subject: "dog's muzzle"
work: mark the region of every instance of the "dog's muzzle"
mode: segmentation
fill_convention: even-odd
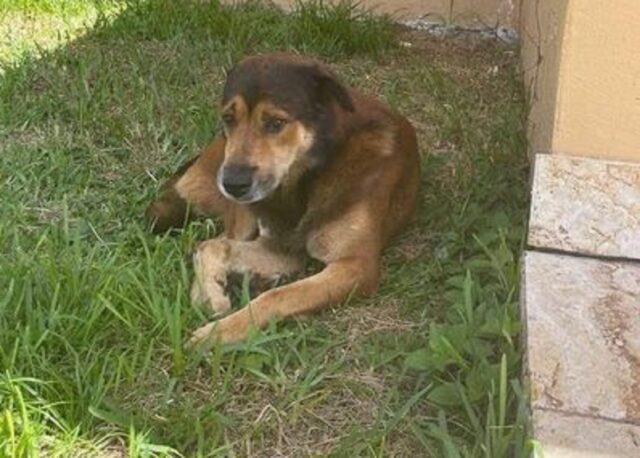
[[[247,165],[231,164],[221,168],[221,173],[218,180],[218,184],[222,192],[232,198],[241,200],[249,194],[253,186],[254,180],[254,175],[256,168]]]
[[[224,196],[232,200],[244,204],[256,202],[263,199],[271,193],[275,187],[272,180],[261,180],[257,175],[257,167],[241,164],[228,164],[219,168],[217,179],[217,185]]]

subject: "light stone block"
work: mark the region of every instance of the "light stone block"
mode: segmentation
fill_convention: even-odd
[[[533,410],[533,425],[535,439],[541,443],[544,458],[640,458],[640,426],[581,416],[577,416],[560,412],[541,410]]]
[[[527,355],[525,367],[530,379],[532,394],[532,409],[541,408],[640,425],[640,265],[629,262],[613,262],[574,256],[535,252],[526,252],[524,256],[523,309]]]
[[[605,161],[558,155],[538,154],[536,158],[528,239],[530,246],[593,255],[640,259],[640,163]]]

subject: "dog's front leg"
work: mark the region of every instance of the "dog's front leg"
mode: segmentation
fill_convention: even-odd
[[[191,288],[191,300],[193,304],[204,305],[209,308],[211,312],[221,314],[227,311],[231,308],[231,302],[225,291],[227,281],[230,245],[230,241],[223,237],[213,239],[200,243],[194,252],[193,259],[195,278]]]
[[[206,303],[214,313],[223,313],[230,309],[231,303],[225,292],[228,274],[233,272],[242,274],[247,273],[269,279],[284,275],[290,275],[300,270],[303,266],[303,258],[295,255],[277,252],[271,249],[266,239],[261,238],[251,241],[241,241],[221,237],[200,243],[194,254],[194,262],[195,280],[192,286],[191,293],[192,303]]]
[[[350,258],[330,263],[320,273],[294,283],[270,290],[260,295],[242,309],[216,322],[212,322],[200,328],[194,332],[189,342],[191,346],[206,349],[218,341],[226,343],[240,341],[246,338],[251,327],[264,328],[271,319],[305,315],[312,313],[328,305],[343,302],[353,291],[371,295],[377,289],[379,273],[378,259]]]

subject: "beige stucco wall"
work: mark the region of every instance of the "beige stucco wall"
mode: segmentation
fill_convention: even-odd
[[[517,25],[518,19],[518,7],[520,0],[361,0],[359,3],[368,8],[374,8],[378,11],[391,14],[398,19],[414,19],[429,15],[433,20],[452,22],[459,25],[476,26],[496,26],[500,25],[509,26]],[[275,0],[276,5],[289,6],[294,2],[290,0]]]
[[[581,0],[524,0],[522,11],[522,53],[525,81],[530,91],[531,108],[529,130],[531,150],[535,152],[566,153],[583,156],[640,161],[640,0],[592,0],[588,2]]]
[[[530,111],[528,129],[530,149],[534,152],[551,151],[553,147],[553,138],[557,100],[557,92],[563,41],[568,0],[523,0],[521,15],[522,24],[520,29],[522,66],[524,71],[524,83],[528,93],[530,104]]]

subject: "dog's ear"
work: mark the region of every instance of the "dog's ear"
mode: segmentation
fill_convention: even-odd
[[[328,101],[333,100],[339,104],[344,110],[352,112],[355,110],[352,99],[346,87],[338,81],[337,77],[329,71],[319,67],[314,67],[314,78],[322,101]]]
[[[223,89],[222,101],[224,105],[230,99],[233,92],[235,90],[237,77],[237,65],[230,67],[224,70],[225,81]]]

